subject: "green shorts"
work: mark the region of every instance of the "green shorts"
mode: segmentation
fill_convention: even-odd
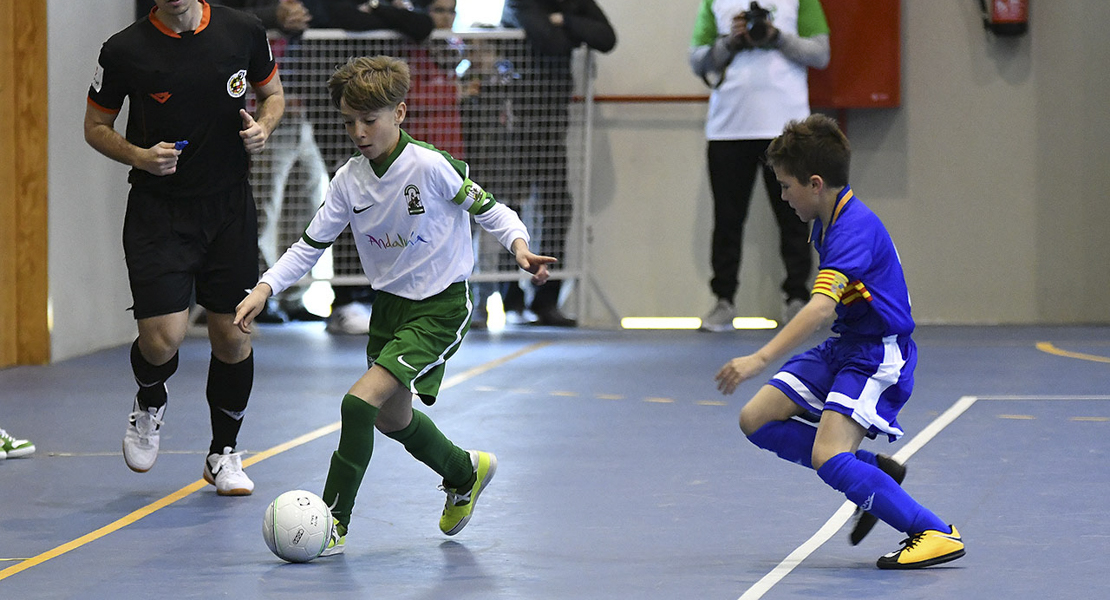
[[[473,306],[468,282],[462,281],[451,285],[441,293],[423,300],[416,301],[379,291],[374,301],[370,320],[367,350],[368,366],[378,364],[387,370],[423,402],[429,406],[435,402],[443,377],[446,361],[456,352],[469,328]]]

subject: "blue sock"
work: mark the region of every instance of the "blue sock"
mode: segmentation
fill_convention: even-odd
[[[877,459],[875,454],[863,449],[858,449],[855,454],[856,458],[873,466],[878,467]]]
[[[844,494],[851,501],[896,529],[911,535],[927,530],[950,531],[946,523],[914,500],[892,479],[875,466],[846,451],[833,457],[816,471],[823,481]]]
[[[816,432],[815,427],[794,420],[770,421],[748,437],[751,442],[759,447],[773,452],[781,458],[812,469],[812,454]]]

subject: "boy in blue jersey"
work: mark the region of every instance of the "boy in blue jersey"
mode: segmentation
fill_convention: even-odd
[[[519,267],[533,274],[532,283],[543,284],[549,276],[548,266],[557,259],[530,252],[528,231],[517,215],[472,181],[466,164],[429,145],[412,139],[400,126],[406,116],[410,74],[408,65],[395,57],[356,57],[330,75],[328,90],[359,153],[338,170],[330,184],[324,202],[297,242],[264,274],[255,288],[238,306],[235,322],[245,333],[271,294],[280,293],[308,273],[327,247],[350,225],[363,269],[377,293],[369,325],[368,369],[350,388],[341,403],[342,427],[338,447],[333,455],[322,495],[337,524],[324,556],[342,553],[356,495],[372,455],[375,428],[404,446],[407,451],[442,477],[447,500],[440,519],[441,532],[456,535],[470,520],[477,498],[496,472],[497,462],[493,453],[461,449],[442,434],[428,416],[412,407],[414,395],[430,406],[438,396],[446,361],[454,354],[470,326],[473,308],[468,280],[474,264],[470,219],[474,220],[512,252]]]
[[[785,459],[816,470],[819,477],[860,507],[851,540],[856,545],[879,519],[908,535],[902,548],[878,558],[879,569],[914,569],[947,562],[965,555],[964,545],[956,529],[916,502],[899,486],[906,469],[891,458],[859,449],[862,438],[886,434],[891,442],[904,435],[895,417],[911,394],[917,349],[910,336],[914,328],[908,292],[898,254],[884,225],[854,194],[848,183],[850,144],[831,118],[814,114],[802,121],[791,121],[767,149],[767,159],[782,187],[782,197],[804,222],[813,222],[811,237],[820,257],[819,271],[809,302],[774,338],[754,354],[731,359],[715,376],[720,392],[727,394],[794,348],[835,315],[834,336],[809,351],[791,357],[740,411],[740,427],[749,440]],[[815,430],[806,420],[819,421]]]

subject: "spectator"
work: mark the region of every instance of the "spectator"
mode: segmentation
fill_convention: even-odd
[[[714,204],[714,225],[711,250],[712,277],[710,284],[717,303],[702,321],[702,330],[719,332],[732,330],[732,320],[738,315],[733,301],[738,288],[744,229],[757,170],[762,170],[763,180],[780,233],[780,252],[787,272],[782,288],[785,298],[783,321],[787,322],[807,301],[812,262],[808,229],[785,203],[778,201],[782,191],[770,168],[759,163],[770,142],[789,120],[806,118],[810,113],[808,102],[807,67],[823,68],[829,61],[828,27],[819,0],[764,0],[761,6],[752,1],[747,8],[738,0],[719,2],[703,0],[697,16],[689,59],[694,72],[713,86],[706,125],[708,168]]]
[[[571,222],[573,203],[568,184],[566,139],[569,121],[568,109],[572,94],[571,52],[582,45],[601,52],[610,52],[616,45],[615,33],[605,14],[593,0],[506,0],[502,18],[502,26],[524,29],[528,56],[519,69],[520,77],[519,94],[513,98],[514,112],[519,128],[511,154],[518,162],[520,187],[502,199],[518,208],[533,196],[543,225],[539,233],[539,252],[564,261],[567,237]],[[558,304],[562,280],[556,279],[537,289],[530,306],[540,325],[573,327],[577,322],[562,313]],[[507,309],[523,311],[523,299],[511,287],[505,293]]]
[[[438,38],[428,40],[421,44],[406,47],[404,54],[411,73],[411,85],[408,97],[412,105],[407,113],[405,131],[415,138],[427,142],[459,159],[465,159],[466,155],[463,143],[462,122],[459,104],[460,82],[457,70],[462,61],[461,44]],[[452,0],[418,0],[415,5],[416,10],[425,12],[432,18],[436,30],[450,31],[454,21],[456,1]]]

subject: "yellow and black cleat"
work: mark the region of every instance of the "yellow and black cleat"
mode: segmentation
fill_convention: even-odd
[[[902,549],[886,554],[878,559],[877,566],[881,569],[914,569],[927,567],[944,563],[961,558],[965,553],[965,547],[959,533],[953,525],[950,533],[934,530],[927,530],[912,536],[904,540]]]

